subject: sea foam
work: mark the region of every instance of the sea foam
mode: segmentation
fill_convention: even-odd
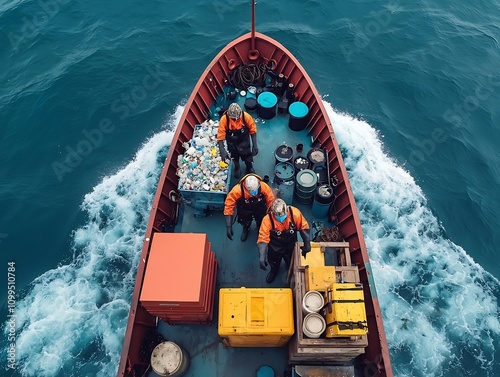
[[[391,355],[393,359],[407,362],[393,365],[395,376],[446,376],[463,375],[464,371],[482,370],[481,376],[495,376],[495,346],[499,346],[500,330],[497,298],[500,290],[499,281],[477,264],[464,250],[445,237],[439,221],[429,208],[424,194],[411,175],[388,155],[376,130],[366,122],[335,111],[329,103],[324,102],[339,142],[355,197],[372,266]]]

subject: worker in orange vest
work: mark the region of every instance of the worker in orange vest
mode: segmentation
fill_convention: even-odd
[[[236,209],[238,222],[243,225],[243,229],[240,240],[243,242],[247,239],[251,224],[254,218],[257,225],[257,229],[259,229],[263,218],[266,214],[269,207],[273,202],[275,197],[271,187],[264,182],[257,174],[246,174],[237,185],[235,185],[227,195],[224,208],[224,213],[226,221],[227,237],[231,240],[234,233],[232,227],[234,220],[235,209]]]
[[[258,154],[257,135],[257,128],[253,118],[248,112],[243,112],[240,106],[236,103],[231,103],[227,111],[220,117],[219,124],[216,141],[217,139],[221,160],[226,161],[230,158],[234,161],[234,177],[239,178],[241,174],[239,158],[246,163],[246,173],[254,173],[253,162],[253,157]],[[228,153],[224,146],[224,140],[226,141],[228,149]]]
[[[298,208],[291,206],[287,206],[284,200],[277,198],[271,205],[270,213],[262,219],[262,223],[260,227],[257,245],[259,252],[259,263],[261,269],[266,270],[268,263],[271,269],[266,278],[266,282],[270,283],[274,280],[278,273],[282,258],[285,262],[287,269],[289,268],[294,248],[298,238],[296,233],[300,233],[304,244],[301,248],[303,257],[311,250],[310,241],[310,231],[308,223]]]

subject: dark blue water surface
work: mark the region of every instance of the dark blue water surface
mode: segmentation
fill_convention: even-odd
[[[226,43],[250,29],[250,1],[225,2],[121,1],[20,0],[0,2],[0,270],[0,281],[2,375],[29,376],[113,376],[116,371],[126,324],[137,259],[158,175],[183,105],[203,69]],[[497,376],[500,365],[499,277],[500,143],[500,4],[496,1],[361,1],[338,2],[293,0],[286,2],[259,1],[257,8],[258,30],[280,41],[300,60],[322,93],[347,163],[373,267],[395,374],[399,376]],[[9,266],[15,274],[15,317],[8,317]],[[15,369],[9,368],[7,351],[12,333],[15,338]]]

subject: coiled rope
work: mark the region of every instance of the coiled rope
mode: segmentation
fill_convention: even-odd
[[[238,89],[246,89],[250,86],[256,86],[263,87],[265,84],[266,76],[270,68],[265,63],[261,63],[257,65],[255,64],[241,65],[233,69],[229,74],[228,81],[230,85]]]

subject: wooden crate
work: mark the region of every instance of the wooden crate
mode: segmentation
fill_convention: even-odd
[[[325,363],[335,365],[342,365],[350,362],[356,357],[365,352],[365,348],[368,344],[368,339],[366,335],[352,337],[332,338],[328,339],[323,336],[314,340],[303,336],[303,323],[304,315],[302,311],[302,302],[304,295],[307,291],[307,281],[305,273],[306,266],[301,265],[301,260],[300,247],[303,243],[297,243],[288,274],[288,280],[294,295],[294,299],[296,326],[296,332],[292,337],[288,345],[288,362],[290,365],[298,363],[320,365]],[[339,277],[343,279],[355,280],[354,282],[359,282],[359,272],[356,266],[335,266],[339,273]],[[337,243],[320,243],[325,247],[339,247]],[[344,250],[344,254],[348,256],[348,243],[341,243]],[[346,263],[350,262],[350,257],[344,257]],[[325,246],[322,244],[329,244]]]

